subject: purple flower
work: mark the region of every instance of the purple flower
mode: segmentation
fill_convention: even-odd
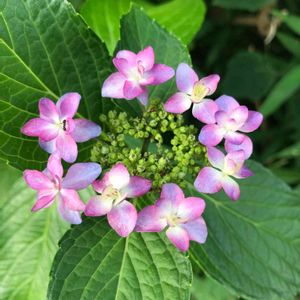
[[[99,164],[95,163],[78,163],[71,166],[63,179],[63,169],[60,157],[56,152],[49,157],[47,168],[42,172],[35,170],[24,170],[24,178],[27,184],[33,189],[37,191],[37,200],[31,211],[36,211],[50,206],[58,195],[58,210],[62,218],[72,224],[77,224],[81,223],[80,211],[84,211],[85,205],[81,200],[77,192],[77,191],[85,188],[93,182],[101,173],[101,168]]]
[[[208,147],[208,159],[213,167],[204,167],[199,173],[194,183],[197,190],[201,192],[210,194],[219,192],[223,188],[226,194],[233,200],[237,200],[240,196],[240,191],[238,183],[231,178],[232,177],[241,179],[246,178],[253,175],[251,171],[244,165],[245,158],[244,155],[244,151],[241,150],[232,152],[225,156],[221,151],[212,147]]]
[[[198,76],[192,68],[184,63],[180,63],[176,71],[176,81],[177,87],[180,92],[176,93],[168,99],[163,108],[168,112],[180,114],[186,111],[193,105],[192,113],[194,117],[203,122],[208,124],[210,123],[214,123],[214,115],[218,109],[217,105],[212,100],[204,98],[214,93],[217,87],[220,77],[216,74],[210,75],[199,80]]]
[[[137,216],[137,211],[133,204],[124,199],[129,198],[135,198],[144,195],[150,190],[152,183],[150,180],[137,176],[132,176],[131,177],[126,167],[122,163],[118,163],[112,167],[110,171],[105,174],[102,180],[94,182],[93,187],[100,195],[92,197],[86,206],[84,213],[88,216],[101,216],[107,214],[107,218],[110,225],[120,236],[125,237],[129,235],[133,230],[136,224]]]
[[[136,54],[130,51],[126,50],[119,51],[113,61],[114,64],[118,71],[109,76],[105,81],[102,88],[102,97],[120,98],[124,98],[128,100],[131,100],[137,97],[140,102],[144,105],[146,105],[148,101],[148,91],[146,87],[148,85],[158,85],[168,80],[174,76],[174,70],[170,67],[163,64],[155,64],[155,60],[153,48],[149,46]]]
[[[166,233],[167,236],[174,245],[181,251],[187,251],[189,247],[189,241],[192,240],[200,243],[204,243],[207,237],[207,228],[205,222],[201,216],[205,208],[205,203],[203,199],[195,197],[190,197],[186,198],[179,186],[173,183],[163,185],[160,197],[155,204],[144,208],[138,215],[138,218],[135,230],[138,232],[159,232],[168,226]]]
[[[263,120],[262,114],[258,112],[249,110],[246,106],[240,106],[238,102],[233,98],[229,96],[223,95],[214,102],[218,105],[218,110],[215,114],[215,120],[214,124],[209,124],[203,127],[199,135],[199,141],[206,146],[217,146],[225,137],[225,148],[227,152],[230,152],[238,150],[243,150],[245,153],[245,159],[249,158],[252,152],[253,145],[251,139],[245,135],[237,132],[238,131],[246,133],[256,130],[261,124]]]
[[[101,128],[96,124],[90,121],[83,119],[72,119],[77,111],[81,96],[77,93],[67,93],[61,97],[55,105],[50,99],[42,98],[39,103],[40,118],[35,118],[28,121],[21,129],[22,133],[28,136],[40,137],[39,138],[40,147],[49,153],[59,152],[61,158],[70,163],[74,162],[76,160],[78,152],[76,142],[85,142],[92,138],[99,136],[101,132]]]

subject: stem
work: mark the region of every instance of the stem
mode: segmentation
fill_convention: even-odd
[[[142,155],[143,154],[147,151],[150,141],[150,139],[148,138],[144,140],[143,143],[141,150]]]

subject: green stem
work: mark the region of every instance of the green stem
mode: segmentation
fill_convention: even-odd
[[[144,140],[143,143],[141,150],[142,155],[143,154],[147,151],[150,141],[150,139],[148,138]]]

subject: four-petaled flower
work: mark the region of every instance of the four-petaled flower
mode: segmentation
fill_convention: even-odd
[[[194,117],[201,121],[205,123],[214,123],[214,114],[217,112],[218,108],[214,101],[206,98],[205,97],[210,95],[214,93],[217,87],[218,83],[220,79],[219,75],[215,74],[210,75],[199,80],[198,76],[192,68],[184,63],[180,63],[176,71],[176,81],[177,87],[180,92],[176,93],[168,99],[163,108],[168,112],[180,114],[188,110],[193,103],[192,113]]]
[[[99,195],[92,197],[86,206],[84,213],[88,216],[98,216],[107,215],[108,222],[115,231],[121,236],[126,237],[132,232],[136,224],[137,216],[137,212],[135,206],[126,200],[126,198],[135,198],[144,195],[150,190],[152,183],[150,180],[137,176],[132,176],[131,177],[126,167],[122,163],[118,163],[112,167],[110,171],[106,173],[102,179],[93,183],[94,190],[100,194]]]
[[[189,247],[189,241],[192,240],[200,243],[204,243],[207,237],[207,228],[205,222],[201,216],[205,208],[205,203],[203,199],[195,197],[190,197],[186,198],[179,186],[173,183],[163,185],[160,197],[155,204],[144,208],[144,209],[139,212],[135,231],[142,232],[159,232],[168,226],[166,233],[167,236],[174,245],[181,251],[187,251]]]
[[[170,67],[163,64],[155,64],[155,60],[153,48],[149,46],[136,54],[130,51],[126,50],[119,51],[113,61],[113,63],[118,71],[109,76],[105,81],[102,88],[102,97],[123,98],[130,100],[137,98],[144,105],[146,105],[148,101],[148,91],[146,87],[148,85],[158,85],[168,80],[174,76],[174,70]]]
[[[253,175],[251,171],[244,165],[245,158],[243,150],[234,151],[229,153],[225,156],[221,151],[213,147],[209,147],[207,150],[208,158],[209,161],[213,167],[205,167],[201,169],[194,183],[196,189],[201,192],[209,194],[219,192],[223,188],[226,194],[233,200],[237,200],[240,196],[240,191],[239,186],[237,182],[231,178],[231,176],[239,179],[246,178]]]
[[[258,112],[249,110],[246,106],[240,106],[236,100],[229,96],[223,95],[214,102],[218,105],[218,110],[215,114],[215,121],[211,124],[205,125],[200,132],[199,137],[199,141],[206,146],[217,146],[225,137],[225,148],[227,152],[230,152],[238,150],[244,150],[246,159],[250,157],[253,148],[251,139],[245,135],[237,132],[238,131],[246,133],[254,131],[261,125],[263,118],[262,114]]]
[[[101,132],[100,126],[88,120],[82,119],[73,119],[73,118],[77,111],[81,96],[77,93],[67,93],[61,97],[55,105],[50,99],[42,98],[39,103],[40,118],[35,118],[28,121],[21,129],[22,133],[29,136],[39,137],[40,146],[49,153],[59,152],[61,158],[67,162],[71,163],[76,160],[78,152],[76,142],[85,142],[92,138],[99,136]]]
[[[95,163],[76,163],[70,167],[65,177],[63,179],[63,169],[60,157],[56,152],[49,157],[46,169],[42,172],[37,170],[24,170],[24,178],[27,184],[33,189],[37,191],[37,200],[31,211],[36,211],[50,206],[58,195],[58,210],[63,219],[72,224],[77,224],[81,223],[80,211],[84,211],[85,205],[81,200],[77,192],[77,191],[85,188],[91,184],[101,173],[101,168],[99,164]]]

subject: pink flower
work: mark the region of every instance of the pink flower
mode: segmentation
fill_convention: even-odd
[[[24,178],[27,184],[33,189],[37,191],[37,200],[31,211],[36,211],[50,206],[55,200],[58,195],[58,210],[62,218],[72,224],[77,224],[81,223],[80,211],[84,211],[85,205],[81,200],[77,192],[77,191],[85,188],[91,184],[101,173],[101,168],[99,164],[95,163],[78,163],[71,166],[63,179],[63,169],[59,155],[56,152],[49,157],[47,168],[42,172],[35,170],[24,170]]]
[[[139,212],[135,230],[138,232],[159,232],[168,226],[166,233],[167,236],[174,245],[181,251],[187,251],[189,247],[189,241],[192,240],[200,243],[204,243],[207,237],[207,228],[205,222],[201,216],[205,208],[205,203],[203,199],[195,197],[190,197],[186,198],[179,186],[173,183],[163,185],[160,197],[155,204],[144,208],[144,209]]]
[[[214,102],[218,105],[218,110],[215,114],[215,120],[214,124],[209,124],[203,127],[199,135],[199,141],[206,146],[217,146],[225,137],[225,148],[227,152],[230,152],[238,150],[243,150],[245,153],[245,158],[249,158],[252,152],[253,145],[251,139],[245,135],[237,132],[238,131],[246,133],[256,130],[261,124],[263,120],[262,114],[258,112],[249,110],[246,106],[240,106],[236,100],[229,96],[223,95]]]
[[[119,51],[113,61],[113,63],[118,71],[109,76],[105,81],[102,88],[102,97],[120,98],[124,98],[128,100],[131,100],[137,97],[140,102],[144,105],[146,105],[148,100],[148,91],[146,86],[151,85],[158,85],[168,80],[174,76],[174,70],[170,67],[163,64],[155,64],[154,52],[152,47],[149,46],[136,54],[130,51],[126,50]]]
[[[244,165],[245,158],[244,155],[244,151],[241,150],[232,152],[225,156],[221,151],[212,147],[208,147],[208,159],[213,167],[204,167],[199,173],[194,183],[197,190],[201,192],[210,194],[219,192],[223,188],[226,194],[233,200],[237,200],[240,196],[240,191],[238,183],[231,178],[232,177],[241,179],[246,178],[253,175],[251,171]]]
[[[99,136],[101,132],[101,128],[96,124],[90,121],[83,119],[73,119],[73,118],[77,111],[81,96],[77,93],[67,93],[61,97],[55,105],[50,99],[42,98],[39,103],[40,118],[35,118],[28,121],[21,129],[22,133],[28,136],[40,137],[39,138],[40,147],[49,153],[59,152],[60,156],[67,162],[71,163],[76,160],[78,152],[76,142],[85,142],[92,138]]]
[[[130,175],[126,167],[121,163],[117,163],[111,170],[104,175],[103,179],[94,182],[93,187],[100,195],[92,197],[86,206],[84,213],[88,216],[102,216],[107,214],[108,221],[110,225],[120,236],[125,237],[129,235],[133,230],[136,224],[137,216],[137,211],[133,204],[124,199],[129,198],[134,198],[139,197],[145,194],[150,190],[152,183],[150,180],[137,176],[130,176]]]
[[[176,71],[176,81],[177,87],[180,92],[176,93],[168,99],[163,108],[168,112],[180,114],[186,111],[193,105],[192,113],[194,117],[201,121],[205,123],[214,123],[214,115],[218,109],[217,105],[212,100],[204,98],[214,93],[217,87],[220,77],[216,74],[210,75],[199,80],[198,76],[192,68],[184,63],[180,63]]]

